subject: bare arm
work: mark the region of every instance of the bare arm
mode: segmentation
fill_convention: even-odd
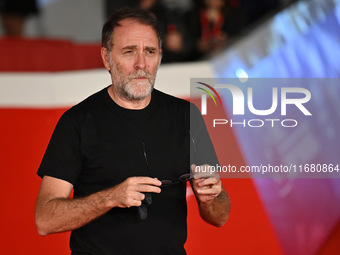
[[[223,188],[221,181],[217,175],[208,178],[203,175],[200,175],[198,168],[193,165],[192,170],[195,175],[195,179],[191,181],[191,184],[199,206],[200,214],[203,220],[212,225],[219,227],[223,226],[226,222],[228,218],[230,210],[230,200],[228,195]]]
[[[117,207],[125,208],[133,206],[140,206],[145,196],[142,192],[147,192],[160,193],[160,187],[161,183],[159,180],[147,177],[132,177],[127,179],[123,182],[113,187],[90,195],[86,197],[74,199],[70,199],[69,196],[74,186],[66,181],[44,175],[41,185],[36,204],[35,215],[35,219],[38,232],[41,235],[46,235],[54,233],[67,231],[76,229],[85,225],[104,214],[112,208]]]

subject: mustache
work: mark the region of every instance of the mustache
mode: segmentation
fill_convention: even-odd
[[[131,73],[128,75],[128,79],[142,78],[146,78],[150,81],[153,80],[153,75],[150,73],[146,71],[142,70],[137,70],[139,71]]]

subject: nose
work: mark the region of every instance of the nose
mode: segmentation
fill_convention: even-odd
[[[145,57],[143,53],[139,53],[138,55],[137,53],[135,65],[135,69],[144,69],[146,66],[146,61]]]

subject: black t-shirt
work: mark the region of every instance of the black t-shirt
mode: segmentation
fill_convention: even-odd
[[[74,198],[82,197],[119,184],[129,177],[134,176],[143,176],[156,177],[160,180],[177,180],[179,176],[190,171],[193,155],[190,151],[194,148],[196,155],[201,140],[208,140],[208,146],[212,147],[209,137],[205,135],[201,138],[200,132],[206,133],[206,129],[200,118],[193,124],[202,128],[195,128],[195,135],[190,129],[190,115],[199,116],[197,109],[190,106],[189,102],[165,94],[157,90],[153,90],[151,100],[148,106],[141,110],[131,110],[120,107],[109,96],[105,88],[65,112],[59,121],[55,129],[38,171],[39,176],[47,175],[67,181],[74,185]],[[73,254],[185,254],[184,245],[187,236],[186,217],[187,213],[186,200],[186,185],[184,183],[162,188],[161,194],[152,194],[152,203],[147,207],[148,215],[144,221],[139,218],[137,207],[125,208],[114,208],[99,218],[71,233],[70,246]],[[203,160],[208,154],[203,147],[201,155],[197,157]],[[213,151],[213,162],[216,157]]]

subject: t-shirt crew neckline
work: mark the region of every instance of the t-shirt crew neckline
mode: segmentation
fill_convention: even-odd
[[[151,111],[154,107],[156,99],[155,98],[155,92],[154,94],[155,89],[154,88],[151,94],[151,98],[149,103],[145,108],[141,109],[129,109],[122,107],[115,102],[110,96],[108,92],[108,87],[105,88],[103,92],[105,101],[111,110],[116,111],[114,112],[119,112],[123,114],[128,115],[132,117],[134,116],[138,116],[143,115]]]

